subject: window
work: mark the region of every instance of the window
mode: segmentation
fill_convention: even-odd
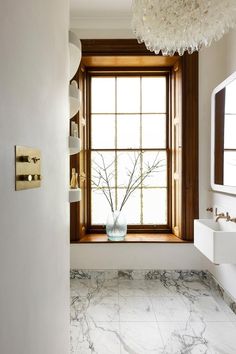
[[[149,233],[149,242],[159,234],[167,233],[176,235],[183,240],[193,241],[193,220],[198,218],[198,54],[168,57],[157,56],[147,51],[144,45],[138,44],[136,40],[82,40],[83,55],[80,67],[74,78],[83,94],[79,113],[72,119],[79,124],[79,136],[81,140],[81,153],[71,156],[71,168],[78,170],[81,193],[81,201],[70,206],[71,227],[71,242],[88,242],[106,231],[104,225],[107,212],[105,203],[100,201],[103,196],[100,190],[91,185],[94,163],[104,156],[104,161],[112,162],[114,175],[111,189],[113,194],[114,202],[118,206],[127,181],[122,173],[130,164],[137,154],[141,153],[139,165],[140,172],[144,167],[146,161],[151,162],[156,153],[165,162],[155,178],[151,178],[140,185],[125,206],[128,216],[129,232],[133,232],[132,238],[142,239],[143,234]],[[149,198],[154,198],[162,201],[154,208],[150,208]],[[157,85],[157,81],[163,87],[160,91]],[[146,86],[151,87],[151,81],[154,87],[148,90]],[[158,100],[152,98],[158,95]]]
[[[118,209],[124,204],[123,208],[130,229],[157,228],[168,228],[168,193],[169,189],[168,182],[168,165],[169,161],[168,152],[168,104],[169,100],[168,83],[169,73],[154,73],[147,75],[139,73],[131,76],[124,73],[103,75],[91,75],[90,86],[91,107],[90,122],[91,131],[89,148],[91,165],[90,175],[91,183],[90,203],[91,207],[90,211],[91,228],[105,224],[109,208],[108,200],[111,199],[114,209]],[[131,193],[126,203],[127,189],[134,164],[136,168],[132,182],[137,181],[138,188]],[[156,166],[154,172],[143,181],[141,177],[149,166]],[[106,167],[109,184],[101,179],[101,171]]]

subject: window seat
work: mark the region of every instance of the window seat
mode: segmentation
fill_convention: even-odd
[[[125,241],[122,241],[112,242],[108,240],[106,235],[104,234],[88,234],[82,238],[81,238],[79,242],[74,242],[77,243],[190,243],[192,242],[183,240],[172,234],[164,234],[150,233],[146,234],[142,233],[138,234],[131,233],[133,234],[128,234],[125,239]]]

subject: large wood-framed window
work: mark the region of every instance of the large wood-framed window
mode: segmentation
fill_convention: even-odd
[[[108,201],[110,196],[115,209],[119,209],[124,201],[124,209],[128,223],[128,232],[141,232],[151,231],[171,232],[171,199],[169,198],[171,189],[171,158],[169,142],[169,82],[170,74],[168,70],[162,68],[149,72],[120,68],[120,71],[108,72],[103,69],[99,71],[88,70],[88,100],[90,100],[89,108],[88,141],[88,159],[90,163],[88,182],[88,232],[95,232],[104,231],[105,220],[110,208]],[[130,179],[128,174],[132,169],[136,162],[136,177],[142,175],[149,166],[158,165],[154,173],[139,184],[138,188],[131,194],[127,201],[124,199]],[[100,178],[99,174],[104,164],[109,167],[107,171],[110,178],[108,190],[106,183]]]
[[[167,156],[166,169],[167,210],[166,217],[166,222],[144,223],[142,212],[140,213],[141,223],[129,223],[131,232],[142,232],[161,233],[165,232],[176,235],[183,240],[193,241],[193,219],[198,217],[198,54],[169,57],[156,56],[147,51],[145,47],[137,44],[135,40],[82,40],[83,50],[83,57],[81,66],[75,77],[83,94],[83,102],[80,112],[73,119],[79,123],[80,136],[82,144],[82,152],[77,156],[71,157],[71,167],[76,167],[80,176],[80,186],[82,190],[82,201],[71,205],[71,242],[78,242],[88,233],[105,231],[104,227],[93,221],[91,210],[92,191],[91,184],[91,154],[95,153],[96,149],[101,152],[106,150],[107,146],[94,147],[92,141],[92,129],[94,116],[99,113],[92,110],[91,94],[92,80],[101,77],[111,77],[116,81],[120,78],[125,77],[137,78],[141,81],[144,77],[165,77],[166,83],[166,112],[162,112],[166,115],[166,144],[164,149]],[[116,108],[113,112],[99,112],[103,113],[113,113],[116,126],[118,113]],[[117,144],[112,152],[118,155],[119,149]],[[144,112],[139,112],[120,112],[124,113],[132,113],[140,116]],[[118,188],[117,184],[114,189],[118,201]],[[143,190],[139,192],[142,200]],[[128,150],[124,145],[121,149]],[[149,112],[156,114],[161,112]],[[115,158],[116,164],[119,158]],[[152,146],[151,150],[157,148]]]

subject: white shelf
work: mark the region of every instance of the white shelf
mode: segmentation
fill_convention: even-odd
[[[80,64],[82,53],[81,46],[81,42],[76,35],[76,34],[71,31],[69,31],[69,48],[70,66],[70,80],[71,80],[77,71]]]
[[[77,189],[70,189],[69,192],[69,201],[70,203],[77,202],[81,200],[81,189],[79,188]]]
[[[74,114],[77,114],[80,108],[81,96],[81,91],[79,90],[77,82],[74,80],[73,80],[70,85],[69,88],[69,94],[70,112],[70,119],[76,115]]]
[[[70,155],[72,155],[76,154],[80,152],[81,148],[80,138],[71,136],[69,136],[69,149]]]

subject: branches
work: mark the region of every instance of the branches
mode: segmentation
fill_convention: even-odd
[[[133,192],[142,185],[142,184],[146,178],[150,177],[152,173],[156,172],[160,172],[157,170],[165,165],[160,165],[160,163],[164,160],[157,160],[159,154],[157,154],[157,156],[152,164],[152,165],[147,164],[147,169],[141,172],[139,176],[135,179],[134,178],[134,173],[136,169],[137,163],[138,160],[142,158],[143,154],[142,151],[141,154],[140,152],[135,160],[135,162],[132,173],[129,180],[128,187],[127,187],[125,195],[123,199],[120,208],[120,212],[124,206]]]
[[[114,165],[115,161],[112,161],[107,167],[105,164],[104,156],[100,153],[96,152],[100,157],[102,161],[102,165],[99,165],[97,162],[93,161],[93,164],[97,167],[93,169],[98,175],[98,177],[94,176],[93,175],[92,181],[93,185],[94,185],[99,189],[101,189],[101,190],[108,202],[111,208],[112,212],[114,211],[114,205],[111,192],[110,180],[114,177],[114,172],[110,172],[109,174],[108,170],[109,168]],[[105,187],[103,186],[101,187],[102,180],[105,184]],[[103,189],[107,187],[108,193],[107,195],[106,190],[107,189]],[[98,182],[95,182],[96,177],[98,180]]]
[[[138,188],[143,185],[143,183],[147,178],[152,176],[154,173],[161,172],[161,168],[165,166],[164,159],[159,159],[159,154],[158,152],[153,162],[144,164],[143,161],[143,152],[137,153],[134,152],[134,159],[135,160],[131,159],[131,167],[127,170],[128,182],[124,196],[121,202],[119,210],[121,211],[124,206],[127,202],[134,191]],[[96,174],[92,178],[92,182],[95,187],[103,193],[110,206],[113,212],[115,203],[113,202],[112,193],[111,181],[115,176],[115,165],[116,161],[115,159],[110,163],[106,166],[105,160],[103,154],[97,152],[98,156],[100,156],[101,164],[96,161],[93,161],[93,170]]]

